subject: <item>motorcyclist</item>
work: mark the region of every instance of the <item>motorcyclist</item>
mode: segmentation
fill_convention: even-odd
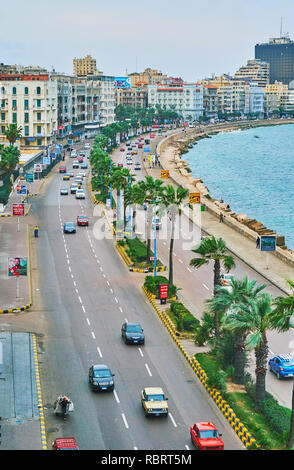
[[[70,403],[69,399],[65,396],[64,396],[62,397],[61,397],[59,402],[61,407],[63,418],[67,414],[68,408],[69,403]]]

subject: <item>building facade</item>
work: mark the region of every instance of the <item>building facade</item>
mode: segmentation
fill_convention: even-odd
[[[131,87],[134,87],[139,83],[143,82],[148,85],[153,85],[158,84],[163,82],[163,79],[167,79],[168,77],[161,72],[157,70],[149,68],[146,68],[144,72],[140,72],[140,73],[135,72],[130,74],[126,71],[126,75],[131,78]]]
[[[97,73],[96,64],[96,59],[92,58],[91,55],[88,55],[84,58],[77,58],[73,59],[73,71],[75,76],[82,77],[92,76],[96,74]]]
[[[240,80],[244,80],[256,83],[259,87],[265,87],[269,82],[269,64],[258,59],[254,60],[248,60],[246,66],[242,66],[235,74],[234,78]]]
[[[270,39],[268,43],[258,44],[255,45],[255,58],[269,63],[270,69],[270,83],[272,84],[277,81],[287,84],[294,80],[294,42],[289,39],[289,37],[282,37]]]
[[[130,106],[134,108],[147,108],[148,93],[146,84],[141,84],[139,81],[136,86],[128,88],[116,88],[115,93],[116,102],[116,106],[119,105],[126,106]]]

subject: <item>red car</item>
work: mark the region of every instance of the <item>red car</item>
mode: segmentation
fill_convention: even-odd
[[[89,221],[87,216],[82,215],[78,215],[80,216],[77,216],[77,225],[80,226],[87,226],[89,225]]]
[[[81,163],[85,162],[84,161],[83,157],[81,156],[78,157],[78,162]]]
[[[224,450],[224,444],[216,427],[213,422],[199,422],[194,424],[194,425],[190,427],[190,432],[192,444],[195,445],[197,450]]]
[[[56,438],[54,442],[52,444],[52,450],[79,450],[77,443],[74,437],[70,437],[66,438]]]
[[[138,148],[143,148],[143,145],[142,144],[138,144]]]
[[[123,164],[121,163],[117,163],[118,168],[119,167],[123,167]]]
[[[120,148],[120,151],[125,151],[125,148]]]
[[[59,173],[66,173],[66,166],[60,166],[59,169]]]

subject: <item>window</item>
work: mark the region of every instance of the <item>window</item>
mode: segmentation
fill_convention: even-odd
[[[40,121],[41,121],[41,112],[37,112],[37,120]]]
[[[24,122],[27,123],[29,122],[29,113],[24,113]]]
[[[12,108],[15,109],[17,108],[17,100],[12,100]]]
[[[37,145],[40,146],[42,145],[42,140],[43,139],[39,138],[37,140]]]
[[[1,134],[5,134],[5,126],[1,126]]]
[[[27,95],[28,95],[29,89],[28,91],[28,87],[25,87],[24,90],[24,94]]]
[[[25,136],[29,136],[29,126],[24,126]]]
[[[41,93],[41,88],[39,87],[37,87],[36,91],[37,95],[40,95]]]
[[[13,113],[12,115],[12,119],[13,123],[16,123],[17,121],[17,113]]]
[[[16,95],[16,87],[13,87],[12,92],[13,95]]]
[[[5,107],[5,101],[3,98],[1,101],[1,107]]]
[[[29,107],[29,100],[25,99],[24,102],[24,109],[26,109],[26,111]]]
[[[37,126],[37,134],[41,134],[42,130],[41,126]]]
[[[37,107],[40,108],[41,106],[41,101],[39,98],[37,101]]]
[[[3,111],[1,114],[1,120],[4,121],[5,121],[5,114]]]

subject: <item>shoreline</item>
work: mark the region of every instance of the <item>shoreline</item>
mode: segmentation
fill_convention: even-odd
[[[227,123],[215,124],[185,130],[182,134],[176,133],[163,139],[158,145],[157,152],[160,156],[161,167],[170,171],[170,179],[178,186],[180,185],[186,188],[191,192],[199,192],[201,196],[201,203],[205,205],[205,209],[219,219],[221,214],[224,216],[223,222],[244,236],[255,242],[258,236],[263,235],[277,235],[277,249],[272,254],[292,267],[294,267],[294,251],[286,247],[285,242],[285,236],[277,234],[272,230],[264,226],[262,222],[248,218],[246,214],[237,214],[227,207],[228,203],[222,203],[218,200],[210,196],[208,187],[204,185],[201,176],[196,177],[192,175],[191,170],[186,161],[182,157],[186,153],[200,140],[222,132],[232,132],[240,130],[247,130],[258,127],[294,124],[294,119],[278,119],[274,120],[263,120],[248,122],[239,121]]]

